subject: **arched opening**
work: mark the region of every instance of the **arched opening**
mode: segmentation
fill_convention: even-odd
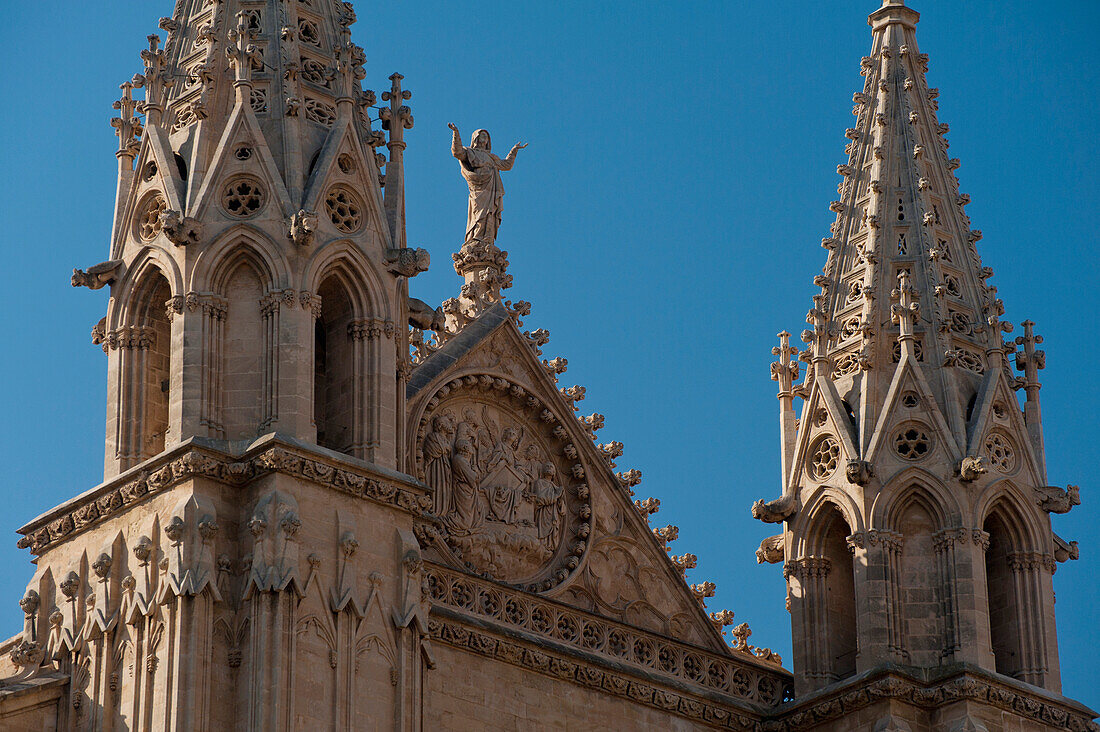
[[[270,379],[264,367],[270,367],[263,309],[264,288],[257,272],[249,261],[241,261],[226,278],[223,290],[226,303],[225,344],[221,371],[224,402],[224,435],[229,441],[256,437],[267,425],[263,424],[266,412],[265,385]]]
[[[163,451],[169,426],[169,405],[171,378],[171,324],[165,306],[172,295],[169,283],[160,271],[153,268],[134,291],[126,324],[114,336],[119,349],[120,397],[118,449],[122,471]]]
[[[910,500],[903,508],[895,525],[904,538],[901,550],[898,583],[901,603],[902,643],[910,664],[925,667],[938,666],[945,648],[942,629],[944,621],[943,590],[938,563],[934,561],[938,554],[934,539],[937,527],[931,511],[921,500]]]
[[[831,506],[822,518],[820,553],[828,562],[824,586],[824,607],[826,619],[827,655],[824,666],[828,676],[833,682],[855,675],[858,648],[853,558],[847,544],[847,537],[850,533],[848,525],[839,509]]]
[[[998,673],[1014,677],[1020,676],[1025,669],[1022,644],[1024,633],[1024,619],[1015,575],[1012,565],[1012,558],[1017,549],[1015,540],[1004,517],[998,513],[991,513],[982,528],[989,534],[989,545],[985,555],[985,561],[991,644],[995,660],[995,669]]]
[[[355,354],[352,330],[355,314],[347,289],[337,275],[331,275],[323,281],[318,291],[321,301],[321,313],[315,323],[314,362],[314,419],[317,431],[317,444],[344,453],[353,454],[356,448],[355,419],[357,400]]]

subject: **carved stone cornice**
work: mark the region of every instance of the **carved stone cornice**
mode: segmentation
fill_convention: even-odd
[[[565,652],[574,651],[606,658],[608,662],[635,669],[638,674],[665,676],[678,683],[696,685],[712,692],[728,695],[755,705],[771,707],[781,702],[789,693],[791,678],[778,664],[743,650],[725,656],[655,634],[639,628],[587,613],[577,608],[427,562],[424,569],[429,598],[437,615],[445,608],[452,615],[499,627],[501,631],[537,636],[542,647],[555,644]]]
[[[831,561],[825,557],[809,556],[803,558],[788,560],[784,565],[784,578],[788,579],[793,575],[803,580],[813,577],[822,577],[827,576],[831,569]]]
[[[498,636],[453,620],[434,617],[428,623],[430,637],[435,641],[489,658],[605,693],[667,713],[675,714],[716,729],[739,730],[743,732],[760,729],[762,711],[746,709],[735,703],[725,704],[718,701],[659,686],[656,679],[648,676],[637,676],[614,667]]]
[[[900,552],[904,542],[904,535],[896,531],[875,529],[869,530],[856,532],[846,538],[847,544],[850,551],[860,548],[872,547],[881,544],[887,551]]]
[[[108,520],[154,494],[161,493],[190,478],[203,477],[231,485],[242,485],[266,473],[275,472],[301,478],[337,491],[420,515],[431,508],[431,500],[425,489],[410,479],[404,483],[362,467],[336,461],[328,456],[322,457],[301,446],[284,443],[277,436],[263,441],[238,457],[211,446],[197,444],[198,440],[191,440],[168,453],[146,462],[98,488],[68,502],[32,521],[18,530],[22,536],[17,545],[39,556],[51,547],[88,528]]]
[[[956,664],[932,682],[923,682],[892,666],[887,666],[860,678],[787,704],[759,728],[768,732],[796,732],[818,728],[825,722],[850,715],[879,702],[894,700],[933,711],[955,702],[968,701],[986,705],[1040,723],[1046,728],[1076,732],[1100,732],[1100,726],[1093,722],[1089,710],[1068,700],[1056,697],[1033,687],[992,675],[971,664]]]

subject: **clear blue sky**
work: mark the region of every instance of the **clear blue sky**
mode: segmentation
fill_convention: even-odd
[[[405,74],[417,126],[406,134],[409,239],[430,251],[435,265],[412,283],[413,295],[435,302],[457,293],[458,280],[448,263],[463,238],[466,192],[449,151],[449,120],[466,132],[486,126],[502,150],[518,139],[531,142],[508,177],[501,245],[511,251],[513,297],[535,304],[527,325],[552,331],[546,354],[570,359],[563,385],[583,384],[588,396],[581,408],[608,416],[601,438],[626,443],[620,466],[644,472],[640,494],[663,501],[656,522],[681,526],[674,550],[700,556],[690,580],[719,584],[709,609],[731,608],[755,630],[751,641],[792,657],[781,570],[754,562],[757,543],[773,529],[750,519],[752,499],[779,496],[777,404],[768,366],[778,330],[800,331],[825,253],[818,244],[828,228],[854,92],[860,90],[859,60],[871,47],[866,18],[878,1],[563,2],[361,2],[354,36],[367,52],[367,85],[382,90],[395,69]],[[979,247],[1012,321],[1036,320],[1048,356],[1042,394],[1051,482],[1083,484],[1083,505],[1054,521],[1059,535],[1080,541],[1082,561],[1059,566],[1055,581],[1065,693],[1098,708],[1100,572],[1100,485],[1096,484],[1098,380],[1093,367],[1100,265],[1095,243],[1100,185],[1099,2],[1040,3],[1026,0],[916,0],[920,49],[931,56],[929,83],[941,89],[940,106],[974,225],[985,233]],[[22,627],[16,601],[33,571],[13,532],[24,520],[100,482],[105,402],[105,357],[88,335],[106,307],[107,294],[69,287],[70,270],[106,260],[116,166],[111,104],[121,83],[142,68],[137,54],[172,0],[96,3],[8,3],[0,117],[0,190],[6,281],[0,292],[6,355],[0,362],[4,474],[0,543],[0,637]]]

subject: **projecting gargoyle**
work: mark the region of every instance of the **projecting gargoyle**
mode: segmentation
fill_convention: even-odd
[[[444,316],[441,310],[433,308],[421,300],[409,296],[407,303],[410,325],[421,330],[441,331],[444,326]]]
[[[785,550],[784,535],[781,534],[763,539],[756,551],[756,556],[758,564],[767,563],[775,564],[783,561],[785,557]]]
[[[1042,509],[1050,513],[1064,514],[1069,512],[1073,507],[1081,504],[1079,486],[1069,484],[1065,490],[1055,486],[1046,486],[1037,490],[1043,495],[1039,503]]]
[[[427,250],[420,248],[391,248],[386,250],[383,261],[390,273],[410,278],[429,269],[430,261],[430,255]]]
[[[798,498],[797,491],[767,503],[762,499],[756,501],[752,507],[752,517],[767,523],[780,523],[787,520],[798,511]]]
[[[124,264],[123,260],[112,260],[95,265],[86,270],[74,269],[71,281],[72,287],[87,287],[93,290],[97,290],[112,283],[117,279]]]
[[[203,228],[201,223],[195,219],[183,215],[176,211],[168,210],[161,213],[159,218],[164,235],[176,246],[185,246],[189,244],[198,244],[201,240]]]

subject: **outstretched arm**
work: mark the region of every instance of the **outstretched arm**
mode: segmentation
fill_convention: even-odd
[[[512,148],[508,155],[501,162],[500,169],[506,171],[511,169],[515,161],[518,151],[527,147],[527,143],[518,143],[512,147]]]
[[[465,149],[463,145],[460,133],[456,125],[450,122],[448,126],[452,133],[452,155],[459,160],[465,160]]]

